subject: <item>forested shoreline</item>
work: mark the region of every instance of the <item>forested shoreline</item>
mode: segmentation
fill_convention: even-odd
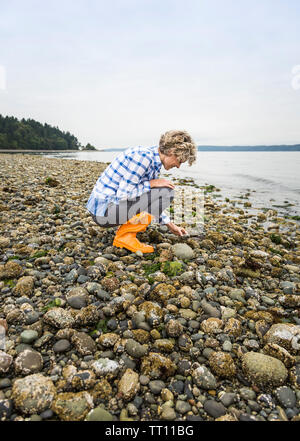
[[[43,124],[32,119],[23,119],[19,120],[15,117],[11,116],[5,116],[0,115],[0,149],[11,150],[81,150],[83,147],[75,136],[68,132],[61,131],[58,127],[54,127],[46,123]]]

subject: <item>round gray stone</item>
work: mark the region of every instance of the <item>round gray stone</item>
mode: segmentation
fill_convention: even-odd
[[[101,407],[98,407],[90,411],[86,418],[87,421],[111,421],[113,420],[113,416],[107,411]]]
[[[153,394],[158,395],[161,391],[162,389],[166,387],[164,382],[160,380],[152,380],[154,381],[150,381],[148,386]]]
[[[87,303],[86,304],[86,300],[82,297],[78,296],[72,296],[68,298],[67,297],[67,301],[70,306],[75,309],[80,309],[85,307]]]
[[[235,402],[236,398],[237,397],[235,393],[225,393],[220,399],[220,400],[225,407],[228,407]]]
[[[25,349],[25,350],[20,353],[15,360],[14,363],[15,370],[17,374],[27,375],[31,374],[36,373],[42,370],[43,364],[43,359],[39,352],[32,350]]]
[[[296,406],[297,402],[297,398],[295,393],[291,388],[286,386],[281,386],[283,387],[280,387],[275,390],[275,394],[278,400],[283,407],[288,408],[292,408]]]
[[[202,365],[197,368],[193,370],[192,375],[194,383],[195,382],[197,386],[206,390],[215,389],[217,388],[217,382],[215,377],[205,365]]]
[[[53,347],[53,351],[57,353],[64,352],[68,351],[69,350],[71,346],[69,341],[65,339],[61,339],[55,343]]]
[[[164,420],[170,421],[175,420],[176,416],[176,413],[174,409],[170,407],[165,407],[161,415],[161,419]]]
[[[185,260],[190,260],[194,258],[195,257],[193,249],[188,245],[184,243],[178,243],[172,246],[172,250],[174,254],[178,259]]]
[[[38,332],[34,330],[24,330],[20,335],[22,343],[27,344],[29,344],[36,340],[38,337]]]
[[[145,356],[148,350],[147,346],[146,345],[142,345],[134,340],[132,339],[128,339],[125,347],[128,354],[135,358],[140,358]]]
[[[206,400],[203,405],[204,409],[208,414],[214,418],[217,418],[227,413],[227,409],[226,408],[222,403],[218,403],[217,401],[213,400]]]
[[[176,405],[175,407],[177,412],[181,414],[184,414],[190,411],[191,410],[191,406],[188,402],[180,400],[177,400]]]
[[[261,385],[269,385],[278,386],[283,384],[288,376],[288,372],[283,363],[279,360],[273,357],[268,356],[260,353],[254,352],[249,352],[244,354],[242,358],[242,368],[247,377],[256,384]]]

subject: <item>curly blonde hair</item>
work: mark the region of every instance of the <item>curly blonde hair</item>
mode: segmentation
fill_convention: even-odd
[[[190,166],[196,161],[197,149],[196,145],[190,135],[186,131],[172,130],[168,131],[162,135],[159,142],[159,146],[160,152],[168,156],[169,155],[174,154],[182,163],[187,161]]]

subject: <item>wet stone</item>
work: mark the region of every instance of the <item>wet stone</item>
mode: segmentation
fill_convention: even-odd
[[[225,407],[228,407],[234,403],[237,397],[238,396],[234,393],[224,393],[220,399],[220,400]]]
[[[275,390],[275,395],[278,400],[283,407],[286,408],[292,408],[296,406],[297,400],[295,392],[289,387],[287,386],[283,386],[278,388]]]
[[[206,400],[204,403],[204,409],[211,417],[216,418],[221,417],[221,416],[226,414],[227,412],[227,410],[225,406],[221,403],[219,403],[214,400]]]
[[[24,377],[26,378],[16,380],[13,385],[12,392],[12,397],[14,404],[22,413],[31,415],[35,413],[39,414],[50,407],[56,393],[56,390],[52,381],[41,374],[35,374]]]
[[[101,407],[97,407],[89,412],[86,418],[86,421],[113,421],[113,415],[103,408]]]
[[[197,386],[206,390],[215,389],[216,389],[217,385],[217,382],[215,377],[214,376],[206,366],[202,365],[192,371],[192,377]]]
[[[8,372],[12,363],[13,359],[12,356],[2,351],[0,351],[0,374],[2,374]]]
[[[13,408],[13,401],[10,399],[3,399],[5,400],[0,399],[0,421],[2,421],[9,420],[12,414]]]
[[[145,356],[148,351],[148,349],[147,345],[142,345],[134,340],[132,339],[128,339],[126,345],[126,350],[128,353],[130,355],[135,358],[141,358]]]
[[[4,379],[0,379],[0,390],[3,389],[10,387],[12,383],[10,379],[8,378],[2,378]]]
[[[75,309],[79,309],[84,308],[87,304],[85,299],[79,296],[72,296],[67,299],[68,304],[73,308]]]
[[[250,380],[252,380],[255,384],[264,385],[272,384],[273,386],[277,386],[282,385],[287,378],[288,372],[284,365],[281,361],[277,359],[260,353],[253,352],[249,352],[244,355],[242,361],[242,368],[243,370]]]
[[[22,343],[29,344],[35,341],[38,337],[38,332],[33,330],[26,330],[22,332],[20,336],[21,338]]]
[[[65,352],[69,350],[71,346],[69,341],[65,339],[61,339],[54,344],[53,348],[54,352],[58,353]]]
[[[42,370],[43,364],[43,359],[39,352],[32,350],[25,349],[25,350],[20,353],[15,360],[14,363],[15,370],[17,374],[26,375],[36,373]]]
[[[183,393],[184,391],[184,382],[180,380],[176,380],[178,381],[172,381],[169,387],[171,391],[175,393],[175,395],[179,395]]]
[[[148,386],[153,394],[157,395],[161,392],[164,387],[165,389],[165,383],[162,381],[158,380],[154,380],[149,382]]]
[[[180,400],[177,400],[176,404],[176,408],[175,406],[177,412],[183,415],[184,414],[190,411],[191,411],[191,406],[188,402]]]

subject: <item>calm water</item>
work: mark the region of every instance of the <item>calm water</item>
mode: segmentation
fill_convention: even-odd
[[[187,177],[193,178],[197,184],[202,185],[206,184],[213,185],[221,189],[220,195],[225,198],[236,199],[242,204],[246,201],[238,197],[250,193],[249,200],[253,206],[259,208],[263,207],[277,209],[280,214],[300,215],[300,152],[198,152],[197,162],[191,167],[184,164],[178,169],[167,171],[162,168],[162,175],[166,173],[170,174],[169,179],[173,176],[182,178]],[[49,154],[50,157],[108,162],[112,161],[119,153],[117,150],[110,152],[82,152]]]

